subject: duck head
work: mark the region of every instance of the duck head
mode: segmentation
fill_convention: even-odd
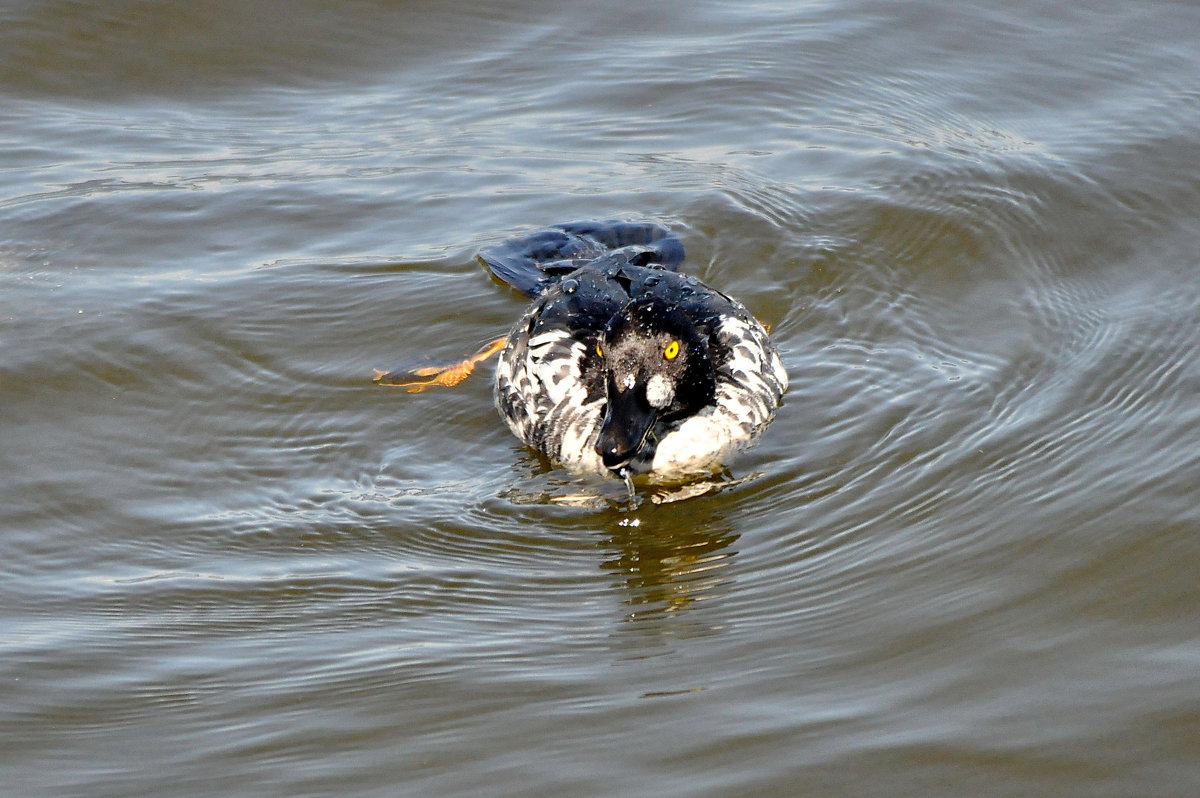
[[[607,399],[596,450],[606,467],[615,472],[642,470],[652,460],[657,443],[654,433],[656,424],[677,421],[695,413],[714,399],[716,375],[706,338],[685,311],[656,297],[642,297],[630,302],[607,323],[597,347],[604,375]]]

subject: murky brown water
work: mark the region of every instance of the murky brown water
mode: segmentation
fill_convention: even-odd
[[[1186,2],[1109,5],[875,2],[612,5],[585,1],[409,4],[84,2],[10,3],[0,14],[0,764],[6,795],[1181,796],[1200,794],[1200,107],[1200,8]],[[723,491],[626,508],[622,486],[546,470],[516,443],[490,406],[490,369],[454,390],[413,396],[371,385],[371,372],[417,354],[459,356],[506,329],[523,307],[472,260],[480,246],[554,221],[619,217],[652,219],[679,229],[690,254],[684,269],[737,296],[774,329],[793,384],[761,446],[735,464]]]

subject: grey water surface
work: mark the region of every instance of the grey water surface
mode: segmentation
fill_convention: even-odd
[[[0,792],[15,796],[1194,796],[1200,792],[1200,9],[1192,2],[1085,3],[871,0],[616,3],[587,0],[196,2],[29,0],[0,7]],[[490,363],[458,388],[414,394],[371,384],[372,368],[459,357],[508,329],[523,305],[473,260],[478,248],[547,224],[585,218],[651,219],[676,229],[690,252],[684,269],[741,300],[773,330],[793,384],[763,442],[713,484],[644,487],[631,505],[622,484],[555,471],[521,448],[491,407]]]

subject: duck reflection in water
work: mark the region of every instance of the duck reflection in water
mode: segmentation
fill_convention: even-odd
[[[626,621],[635,622],[644,632],[671,637],[708,635],[720,628],[700,616],[685,612],[700,603],[718,598],[731,581],[729,566],[737,552],[732,546],[738,537],[718,512],[699,520],[689,511],[686,521],[680,518],[679,507],[646,507],[637,516],[621,515],[606,534],[604,546],[612,554],[600,567],[620,577],[625,593]],[[689,510],[695,508],[695,503],[688,503]]]

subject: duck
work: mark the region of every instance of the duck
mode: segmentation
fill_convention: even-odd
[[[561,223],[484,248],[477,257],[494,277],[532,301],[509,332],[460,364],[417,372],[424,382],[397,381],[395,372],[377,373],[377,381],[421,391],[431,384],[455,385],[481,361],[499,352],[493,389],[496,410],[519,441],[568,471],[618,476],[627,482],[638,473],[665,480],[719,472],[739,453],[756,443],[775,415],[789,382],[783,361],[766,328],[739,301],[678,270],[686,255],[682,242],[669,229],[656,223],[613,220]]]

